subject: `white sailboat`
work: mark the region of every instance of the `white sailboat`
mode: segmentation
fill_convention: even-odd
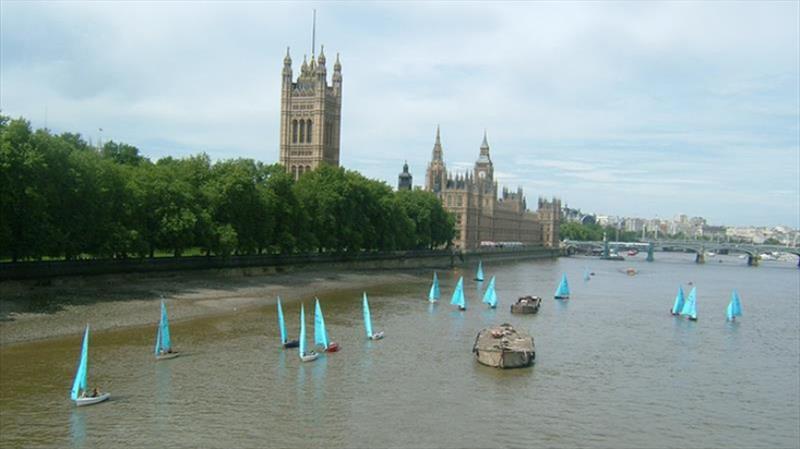
[[[162,297],[161,306],[161,315],[157,333],[155,348],[154,352],[155,352],[156,361],[170,359],[177,357],[179,353],[172,350],[169,325],[166,308]]]
[[[306,330],[305,326],[304,305],[301,303],[300,324],[299,349],[298,353],[301,361],[305,362],[309,362],[318,359],[319,354],[312,350],[310,351],[306,351]]]
[[[459,310],[464,311],[466,310],[466,299],[463,290],[463,277],[464,276],[460,277],[455,290],[454,291],[451,298],[451,304],[458,306]]]
[[[87,389],[88,360],[89,325],[87,323],[83,339],[81,354],[76,374],[71,391],[71,398],[76,404],[76,406],[83,406],[95,404],[109,399],[111,393],[99,393],[96,387],[91,393]]]
[[[369,309],[368,299],[366,294],[364,291],[362,304],[364,321],[366,334],[368,339],[373,340],[378,340],[384,338],[384,332],[373,333],[370,310]]]

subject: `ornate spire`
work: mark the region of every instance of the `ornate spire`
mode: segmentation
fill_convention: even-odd
[[[324,53],[324,45],[321,45],[321,50],[319,55],[318,60],[319,65],[324,66],[326,62],[326,59]]]
[[[433,148],[432,161],[442,161],[443,153],[441,145],[440,134],[440,129],[438,124],[437,127],[435,140],[435,143]]]
[[[305,74],[308,68],[307,57],[308,56],[304,54],[304,57],[303,62],[301,66],[301,73]]]
[[[480,147],[480,154],[478,162],[491,162],[490,158],[489,147],[486,130],[484,130],[484,134],[482,143]]]
[[[286,55],[284,59],[284,64],[282,72],[284,77],[284,83],[290,83],[292,75],[292,61],[289,52],[289,48],[287,45],[287,50]]]
[[[292,61],[290,55],[290,47],[287,46],[286,57],[285,55],[284,61],[284,65],[292,66],[291,65]]]
[[[336,60],[334,66],[334,70],[338,72],[339,71],[341,71],[341,64],[339,58],[339,53],[337,52],[336,56]]]

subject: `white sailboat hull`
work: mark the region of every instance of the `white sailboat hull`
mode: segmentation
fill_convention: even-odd
[[[100,395],[95,397],[85,397],[79,398],[75,400],[76,406],[84,406],[96,404],[104,401],[110,398],[110,393],[104,393]]]
[[[300,358],[302,362],[310,362],[316,360],[319,356],[319,354],[315,352],[311,352],[311,353],[302,354],[301,353]]]
[[[384,338],[384,332],[378,332],[373,334],[368,338],[371,340],[379,340]]]
[[[178,352],[171,352],[173,353],[168,353],[157,355],[156,356],[156,361],[166,360],[175,358],[179,356],[181,354]]]

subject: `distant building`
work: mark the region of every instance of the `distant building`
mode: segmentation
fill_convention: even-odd
[[[539,245],[549,247],[558,247],[560,243],[559,228],[561,217],[561,204],[559,199],[547,200],[539,199],[537,212],[529,212],[521,187],[515,193],[504,188],[499,199],[497,183],[494,179],[493,163],[490,156],[490,147],[485,133],[472,173],[454,174],[447,171],[444,161],[439,128],[437,128],[432,155],[426,174],[426,190],[434,193],[442,202],[445,209],[454,214],[456,225],[455,246],[462,249],[476,249],[489,243],[501,245],[508,242],[509,246],[530,245]]]
[[[403,166],[403,170],[398,176],[398,190],[412,190],[412,176],[409,172],[408,165],[406,161]]]
[[[296,178],[306,172],[314,169],[322,162],[335,166],[339,166],[341,115],[342,83],[341,65],[337,54],[332,77],[332,85],[327,85],[326,59],[322,47],[319,56],[315,61],[313,53],[309,64],[304,56],[299,77],[293,82],[292,61],[287,47],[282,76],[280,134],[280,163]]]

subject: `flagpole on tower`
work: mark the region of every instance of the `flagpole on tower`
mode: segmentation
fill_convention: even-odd
[[[312,32],[312,53],[311,51],[312,57],[312,61],[314,60],[315,50],[315,35],[316,15],[316,9],[313,10]]]

